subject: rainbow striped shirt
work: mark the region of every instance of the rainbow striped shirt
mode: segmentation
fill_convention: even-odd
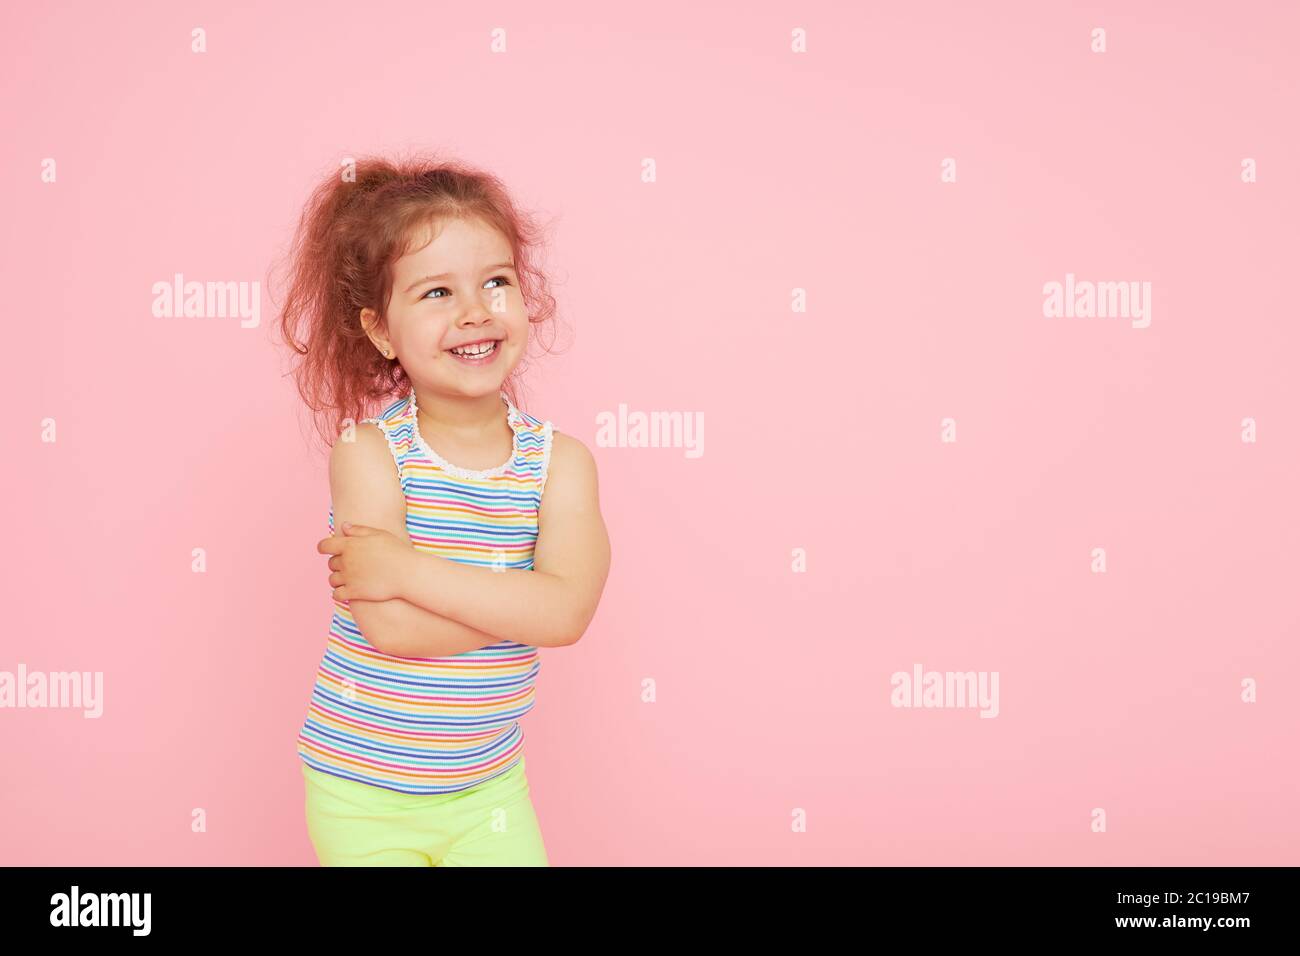
[[[335,600],[330,629],[296,750],[309,767],[340,777],[405,793],[432,794],[464,790],[508,771],[521,759],[524,736],[518,720],[534,706],[534,680],[540,668],[538,648],[507,640],[455,656],[439,658],[402,658],[381,653],[362,636],[346,601]],[[385,435],[407,503],[406,529],[414,548],[466,564],[528,570],[532,569],[538,515],[550,454],[553,426],[517,409],[503,391],[501,395],[514,436],[513,458],[494,469],[468,470],[444,461],[425,441],[419,431],[414,391],[364,422],[374,422]],[[330,507],[329,529],[334,534],[334,514]]]

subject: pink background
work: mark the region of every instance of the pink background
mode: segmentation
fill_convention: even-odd
[[[567,350],[535,360],[522,406],[594,449],[614,558],[600,613],[578,646],[544,651],[537,707],[524,721],[528,773],[552,864],[1300,864],[1296,574],[1300,531],[1295,263],[1300,191],[1294,3],[666,3],[619,13],[606,3],[441,5],[410,3],[23,5],[3,35],[6,340],[7,613],[0,670],[103,671],[104,716],[52,709],[1,710],[0,861],[11,864],[312,864],[295,743],[331,613],[321,539],[329,505],[325,459],[310,451],[265,281],[313,182],[348,155],[436,147],[499,173],[525,205],[555,219],[550,250]],[[1000,672],[1000,715],[890,707],[890,674],[924,668]],[[1043,283],[1078,278],[1152,282],[1153,323],[1043,317]],[[152,317],[152,284],[178,272],[193,280],[262,282],[262,321]],[[596,446],[596,416],[619,407],[705,414],[705,452]],[[790,53],[792,28],[807,29],[809,53]],[[208,52],[190,53],[192,27],[207,30]],[[1106,548],[1108,573],[1090,572],[1092,548]],[[808,549],[808,572],[791,572],[791,549]],[[1242,158],[1258,161],[1258,183],[1240,181]],[[790,311],[791,289],[807,289],[808,312]],[[1258,443],[1241,442],[1242,418],[1258,421]],[[1107,810],[1107,833],[1090,831],[1091,808]],[[193,547],[207,549],[208,572],[191,573]],[[507,53],[489,52],[494,27],[507,30]],[[957,160],[957,183],[939,182],[944,157]],[[1107,53],[1089,51],[1095,26],[1107,29]],[[1240,701],[1244,677],[1258,681],[1258,703]],[[44,158],[57,160],[58,183],[39,181]],[[640,182],[642,158],[657,161],[658,182]],[[39,441],[45,417],[57,420],[58,443]],[[946,417],[957,420],[957,443],[939,441]],[[192,809],[206,810],[207,832],[190,832]]]

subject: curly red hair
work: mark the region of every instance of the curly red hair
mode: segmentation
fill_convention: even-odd
[[[397,359],[385,359],[371,343],[360,323],[360,311],[373,308],[385,324],[392,290],[392,265],[428,227],[450,218],[477,219],[497,229],[510,245],[530,324],[540,325],[552,319],[556,309],[547,278],[537,265],[542,231],[534,218],[518,209],[498,177],[458,161],[417,154],[402,158],[363,157],[321,180],[306,203],[284,262],[287,273],[287,291],[276,322],[286,341],[301,358],[293,372],[300,396],[311,411],[317,435],[330,447],[350,418],[354,423],[372,415],[410,387],[410,381]],[[517,407],[517,371],[502,386]]]

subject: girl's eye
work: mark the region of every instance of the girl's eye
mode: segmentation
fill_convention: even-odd
[[[433,297],[437,298],[443,296],[433,296],[433,293],[440,292],[451,292],[445,287],[438,287],[431,290],[421,298],[429,298]],[[499,280],[509,286],[509,281],[507,277],[503,276],[498,276],[486,281],[490,282],[494,282]]]

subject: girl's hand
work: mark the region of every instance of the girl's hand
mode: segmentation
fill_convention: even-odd
[[[336,599],[344,601],[355,600],[382,601],[402,596],[411,560],[417,551],[386,530],[343,522],[342,527],[343,535],[334,535],[321,540],[317,547],[318,552],[333,555],[327,563],[332,572],[328,579]]]

